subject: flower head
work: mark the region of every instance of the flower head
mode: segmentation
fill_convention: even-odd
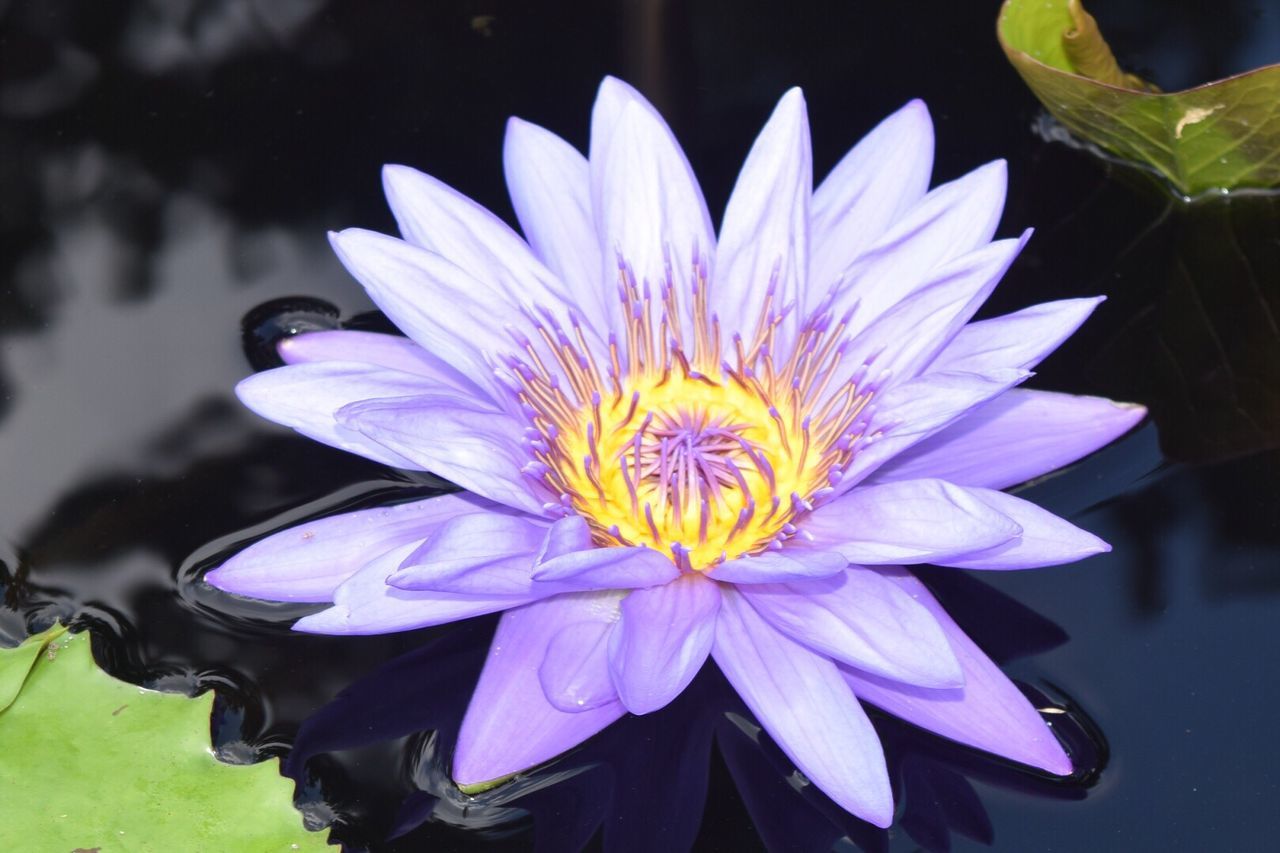
[[[1033,708],[903,566],[917,562],[976,569],[1019,569],[1069,562],[1107,549],[1099,539],[1002,490],[1072,462],[1123,433],[1143,416],[1142,408],[1015,387],[1090,314],[1099,299],[1066,300],[970,323],[1027,238],[992,240],[1003,204],[1005,170],[999,161],[928,192],[933,136],[925,106],[914,101],[876,127],[813,189],[805,102],[797,89],[785,94],[751,150],[716,234],[690,166],[659,114],[631,87],[607,78],[593,110],[589,158],[543,129],[512,119],[504,152],[508,183],[526,239],[441,182],[405,167],[387,167],[383,178],[404,239],[351,229],[332,236],[337,255],[408,338],[349,331],[310,333],[281,344],[287,366],[245,379],[237,392],[254,411],[321,441],[397,467],[433,471],[470,492],[321,519],[262,539],[207,576],[216,587],[254,597],[333,604],[296,624],[298,631],[357,634],[404,630],[505,610],[460,735],[453,775],[464,787],[502,778],[558,755],[621,716],[660,709],[685,688],[710,654],[767,730],[808,776],[845,808],[881,826],[892,820],[892,800],[881,750],[860,699],[959,741],[1059,774],[1071,771],[1068,758]]]

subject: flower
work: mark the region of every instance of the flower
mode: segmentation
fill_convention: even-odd
[[[717,235],[689,163],[659,113],[626,83],[606,78],[593,108],[589,158],[544,129],[512,119],[503,151],[508,183],[526,241],[485,209],[435,179],[403,166],[387,166],[383,179],[403,240],[354,228],[331,236],[339,258],[408,338],[353,331],[308,333],[280,344],[286,366],[247,378],[236,390],[251,410],[318,440],[400,468],[433,471],[468,491],[312,521],[259,541],[205,577],[214,587],[252,597],[333,603],[294,627],[319,634],[366,634],[412,629],[505,610],[459,735],[452,775],[464,789],[480,788],[561,754],[626,713],[646,714],[672,701],[711,656],[757,718],[802,771],[844,809],[884,827],[894,811],[882,750],[860,700],[955,740],[1061,775],[1072,764],[1034,708],[903,565],[918,563],[1000,571],[1065,563],[1107,550],[1102,540],[1002,490],[1072,462],[1125,432],[1145,414],[1140,407],[1015,387],[1088,316],[1100,299],[1069,299],[969,323],[1029,236],[992,241],[1004,201],[1005,167],[998,161],[928,192],[934,138],[925,105],[915,100],[874,128],[813,191],[806,106],[799,89],[786,93],[749,152]]]

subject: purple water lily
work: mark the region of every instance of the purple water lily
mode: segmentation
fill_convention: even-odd
[[[928,563],[971,569],[1022,569],[1070,562],[1108,549],[1100,539],[1002,490],[1072,462],[1127,431],[1145,412],[1105,400],[1016,388],[1101,300],[1064,300],[969,323],[1028,238],[992,240],[1004,202],[1005,166],[998,161],[929,191],[934,135],[925,105],[914,101],[878,125],[813,190],[806,106],[798,89],[786,93],[751,149],[716,234],[692,169],[661,116],[626,83],[605,79],[593,109],[589,158],[546,130],[512,119],[505,143],[506,178],[526,240],[456,190],[408,167],[387,166],[383,180],[404,239],[353,229],[331,236],[340,259],[408,338],[352,331],[308,333],[280,345],[287,366],[245,379],[237,391],[248,407],[309,437],[396,467],[435,472],[468,492],[322,519],[266,537],[205,577],[221,590],[267,599],[333,603],[294,627],[319,634],[364,634],[408,630],[505,610],[459,735],[452,775],[464,789],[479,788],[559,755],[628,712],[646,714],[672,701],[711,655],[759,721],[803,772],[846,810],[884,827],[894,811],[882,750],[860,700],[960,742],[1060,775],[1072,764],[1031,703],[963,633],[904,565]]]

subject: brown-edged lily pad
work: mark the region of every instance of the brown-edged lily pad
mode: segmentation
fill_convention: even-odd
[[[1280,187],[1280,65],[1272,65],[1182,91],[1161,93],[1152,85],[1121,70],[1096,23],[1077,0],[1005,0],[996,29],[1000,42],[1015,69],[1053,116],[1076,135],[1119,156],[1155,169],[1187,197],[1216,189]]]

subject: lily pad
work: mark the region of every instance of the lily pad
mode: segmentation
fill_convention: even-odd
[[[292,781],[280,776],[276,760],[249,766],[222,763],[213,756],[208,739],[212,693],[193,698],[154,691],[114,679],[94,664],[88,633],[72,634],[60,625],[0,653],[0,850],[60,853],[77,850],[122,851],[228,850],[289,851],[328,849],[322,833],[307,832],[292,804]]]
[[[996,28],[1003,49],[1018,73],[1054,117],[1076,135],[1119,156],[1147,166],[1164,176],[1184,195],[1191,196],[1215,189],[1280,187],[1280,65],[1271,65],[1182,91],[1166,93],[1120,69],[1095,22],[1078,0],[1005,0]]]

